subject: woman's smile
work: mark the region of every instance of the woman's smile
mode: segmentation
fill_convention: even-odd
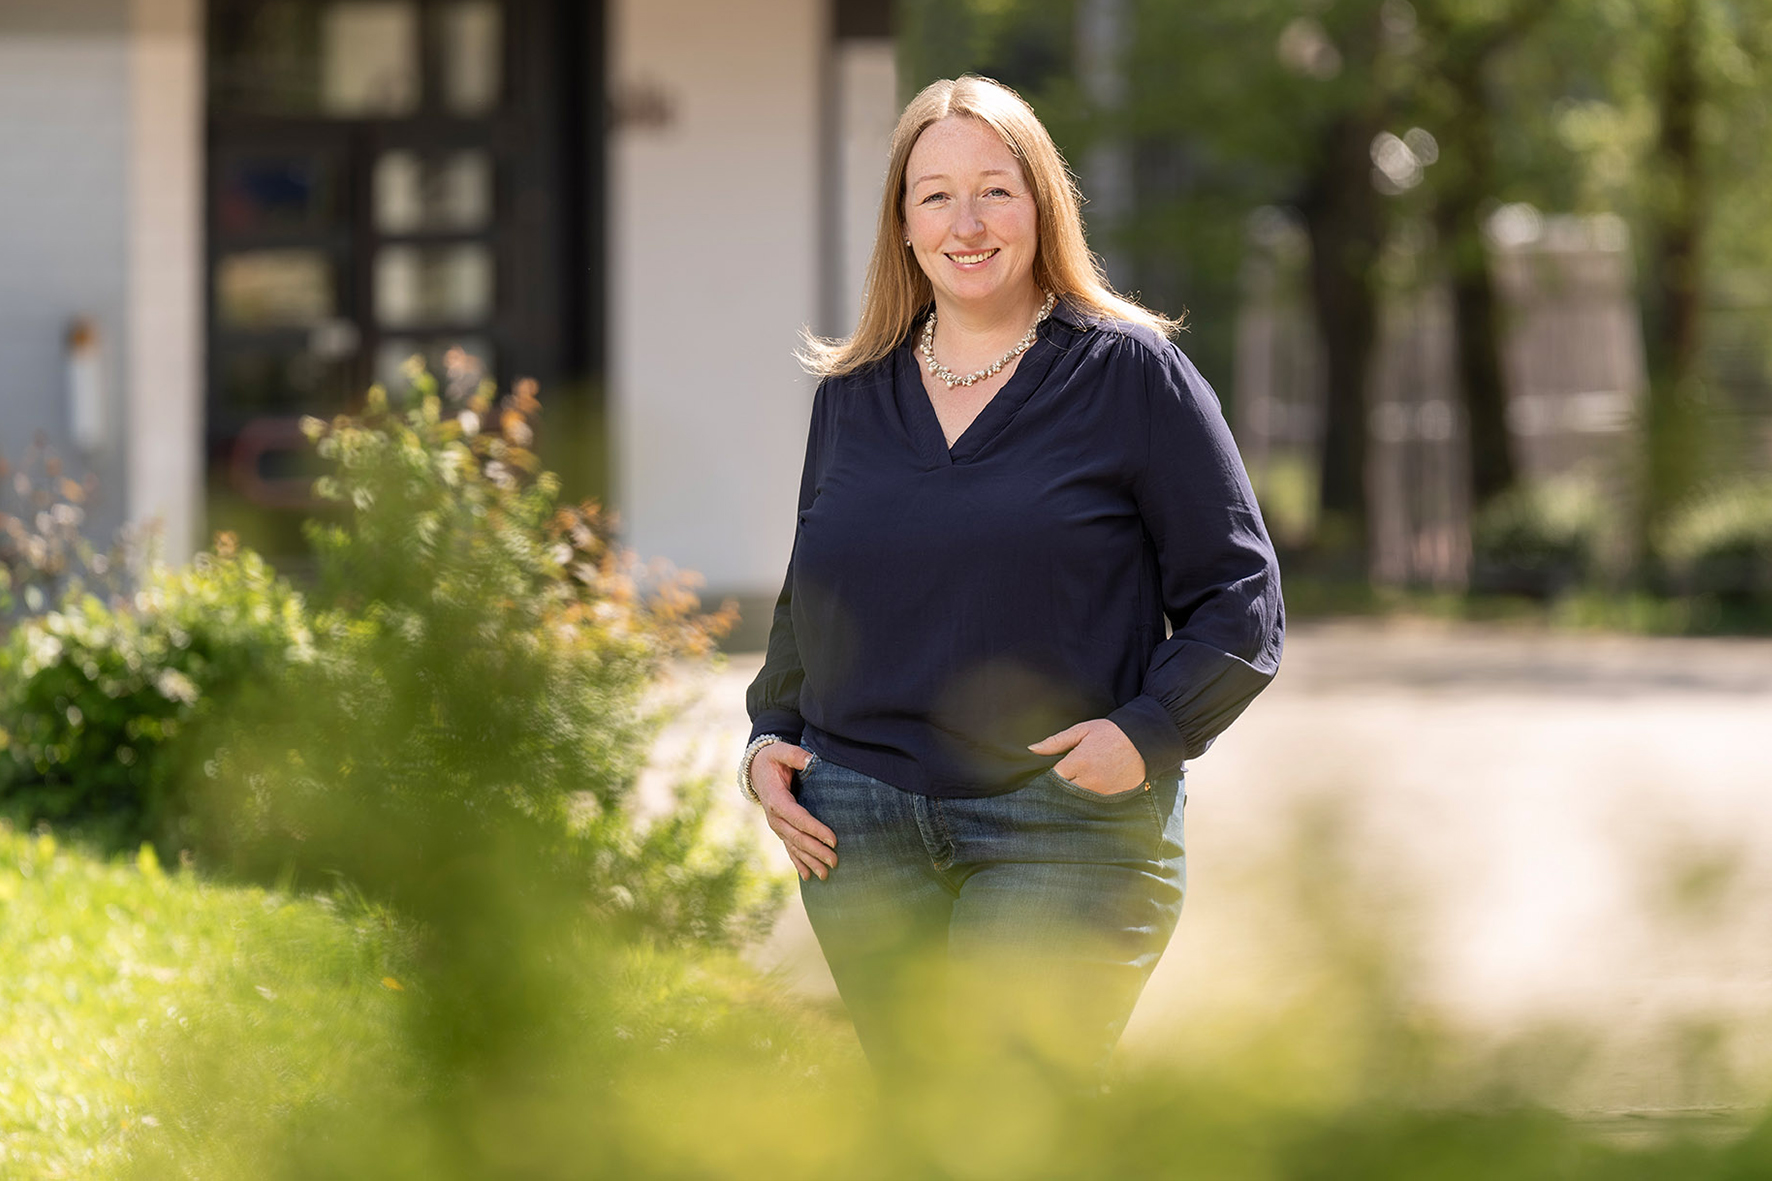
[[[964,269],[977,269],[999,252],[995,247],[988,250],[971,253],[964,253],[948,252],[946,256],[958,266]]]

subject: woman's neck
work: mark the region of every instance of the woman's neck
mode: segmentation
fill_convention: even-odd
[[[1025,291],[987,306],[966,305],[936,297],[937,328],[934,347],[944,364],[960,373],[992,363],[1024,336],[1043,305],[1046,294],[1030,282]]]

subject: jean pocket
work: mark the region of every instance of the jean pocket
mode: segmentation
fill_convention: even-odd
[[[1067,794],[1090,801],[1108,804],[1121,803],[1141,798],[1148,792],[1144,783],[1127,790],[1111,793],[1099,793],[1086,788],[1062,776],[1054,769],[1049,768],[1046,773],[1052,782]]]

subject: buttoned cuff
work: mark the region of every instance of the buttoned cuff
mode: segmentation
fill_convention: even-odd
[[[1144,760],[1146,777],[1151,778],[1178,768],[1186,758],[1186,742],[1172,717],[1157,699],[1147,694],[1136,697],[1107,715],[1127,736]]]
[[[753,720],[753,728],[746,744],[765,734],[773,734],[795,745],[799,745],[804,727],[804,720],[797,712],[783,709],[765,709],[757,714]]]

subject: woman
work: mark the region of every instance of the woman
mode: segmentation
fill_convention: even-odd
[[[815,393],[794,545],[762,669],[746,694],[754,731],[740,768],[740,788],[762,806],[800,876],[807,912],[873,1068],[887,1082],[927,1078],[932,1057],[952,1050],[1093,1077],[1105,1063],[1179,915],[1184,886],[1184,760],[1199,756],[1277,672],[1284,624],[1276,562],[1251,489],[1211,389],[1166,336],[1180,325],[1113,294],[1083,239],[1078,196],[1050,136],[1018,95],[987,79],[936,81],[910,102],[896,129],[860,323],[845,341],[810,341],[805,360],[823,379]]]

